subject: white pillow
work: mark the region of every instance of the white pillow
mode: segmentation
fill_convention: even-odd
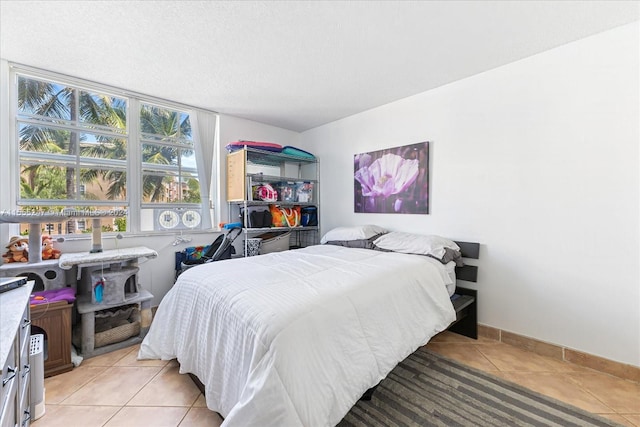
[[[393,231],[379,237],[374,241],[374,245],[380,248],[401,253],[428,255],[432,255],[438,259],[442,259],[445,254],[445,247],[460,251],[459,246],[451,240],[435,235],[421,235],[403,232]]]
[[[322,237],[321,242],[323,244],[329,241],[344,241],[351,240],[368,239],[376,235],[387,232],[387,230],[379,226],[378,225],[367,225],[344,227],[338,227],[331,230]]]

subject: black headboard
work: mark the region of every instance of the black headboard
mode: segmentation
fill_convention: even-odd
[[[457,280],[460,280],[472,282],[477,282],[477,271],[478,267],[473,265],[469,265],[465,263],[465,265],[461,267],[456,267],[456,276]],[[478,259],[479,257],[480,244],[472,242],[462,242],[456,241],[455,243],[460,247],[462,256],[463,258]]]

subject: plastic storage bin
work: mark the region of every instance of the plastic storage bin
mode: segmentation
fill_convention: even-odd
[[[278,233],[279,232],[270,232],[262,234],[259,236],[262,240],[260,251],[260,254],[267,254],[267,253],[284,251],[289,249],[289,240],[291,235],[290,231]]]
[[[244,255],[249,256],[253,256],[260,255],[261,253],[262,239],[258,237],[259,238],[249,238],[245,240],[246,247],[247,253]]]
[[[30,337],[30,352],[29,363],[31,367],[30,388],[30,413],[33,420],[37,420],[45,414],[45,399],[44,376],[44,334],[37,334]]]

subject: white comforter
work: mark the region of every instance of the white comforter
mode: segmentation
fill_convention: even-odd
[[[445,286],[449,279],[441,263],[428,257],[324,245],[317,245],[303,249],[210,263],[188,269],[161,302],[150,329],[141,346],[138,359],[178,359],[182,373],[193,373],[205,384],[207,406],[225,417],[224,426],[312,426],[332,426],[338,423],[367,389],[378,383],[401,361],[452,322],[456,317]]]

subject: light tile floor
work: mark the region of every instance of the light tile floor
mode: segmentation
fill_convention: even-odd
[[[52,426],[77,427],[103,426],[107,427],[152,426],[156,427],[219,426],[222,421],[219,415],[207,409],[202,395],[187,375],[179,375],[176,361],[136,361],[138,345],[86,360],[73,371],[45,379],[46,414],[31,424],[35,427],[48,427]],[[427,347],[436,352],[465,364],[501,377],[541,393],[613,420],[623,425],[640,427],[640,384],[572,364],[545,357],[499,342],[482,338],[476,341],[450,332],[445,332],[433,338]]]
[[[433,338],[427,346],[430,350],[470,366],[505,379],[540,393],[615,421],[623,425],[640,427],[640,384],[566,362],[536,354],[511,345],[484,338],[474,340],[454,333],[444,332]]]

